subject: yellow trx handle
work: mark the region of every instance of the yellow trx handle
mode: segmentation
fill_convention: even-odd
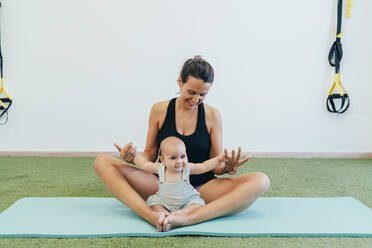
[[[345,92],[347,95],[347,92],[341,82],[340,77],[340,73],[336,73],[335,76],[335,80],[331,89],[329,93],[329,95],[332,95],[335,88],[336,86],[341,96],[343,96]]]
[[[1,78],[1,83],[0,94],[3,92],[6,96],[8,98],[11,100],[12,100],[11,96],[9,95],[5,89],[4,84],[4,80],[5,79]]]
[[[12,100],[11,96],[9,95],[5,89],[4,84],[4,80],[2,77],[1,80],[0,94],[2,93],[6,94],[4,95],[11,100]],[[0,105],[4,107],[5,109],[6,107],[7,106],[3,103],[4,102],[0,100]]]
[[[350,17],[351,8],[352,0],[348,0],[347,4],[346,17],[349,18],[350,18]]]
[[[3,80],[1,77],[1,81],[0,94],[1,94],[2,90],[3,92],[4,86]],[[5,104],[0,100],[0,105],[1,105],[4,107],[2,108],[6,108]]]

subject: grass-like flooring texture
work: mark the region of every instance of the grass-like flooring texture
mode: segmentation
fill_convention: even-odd
[[[257,171],[263,172],[268,175],[271,181],[271,189],[263,196],[294,197],[327,197],[350,196],[355,198],[372,209],[372,159],[264,159],[254,158],[239,168],[239,174]],[[17,200],[24,197],[112,197],[95,174],[92,165],[95,158],[65,158],[43,157],[0,157],[0,212],[5,210]],[[328,237],[219,237],[184,236],[180,237],[150,238],[134,237],[75,239],[16,238],[0,238],[0,248],[23,247],[149,247],[180,247],[184,248],[193,247],[274,247],[312,247],[323,248],[336,247],[351,247],[372,248],[372,238]]]

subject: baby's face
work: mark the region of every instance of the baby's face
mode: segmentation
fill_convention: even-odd
[[[168,146],[165,152],[163,150],[164,155],[162,161],[162,162],[166,167],[167,169],[172,171],[175,172],[181,172],[186,165],[187,165],[188,161],[185,148],[184,145],[175,145],[173,146]]]

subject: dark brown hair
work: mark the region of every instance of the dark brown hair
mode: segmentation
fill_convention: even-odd
[[[189,76],[195,77],[195,78],[203,80],[206,83],[213,83],[214,77],[214,71],[211,65],[199,55],[191,59],[188,59],[184,64],[182,68],[180,73],[181,79],[183,83],[186,83]]]

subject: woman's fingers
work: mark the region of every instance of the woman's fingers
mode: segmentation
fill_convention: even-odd
[[[126,144],[123,149],[124,154],[125,153],[128,153],[130,148],[132,147],[133,143],[131,142],[127,144]]]
[[[135,147],[132,146],[128,148],[127,153],[129,155],[131,155],[133,152],[133,148]]]
[[[231,175],[234,175],[237,171],[237,166],[234,166],[232,171],[228,173]]]
[[[118,144],[114,142],[113,144],[117,149],[120,153],[122,150],[122,149]]]
[[[237,162],[239,162],[241,150],[241,149],[240,145],[238,148],[238,152],[235,160]]]
[[[237,166],[239,166],[247,162],[251,157],[252,156],[247,156],[246,158],[239,161],[239,165]]]
[[[236,173],[237,171],[237,167],[247,162],[251,157],[252,156],[247,156],[246,158],[239,160],[241,155],[241,147],[238,147],[237,153],[235,155],[235,150],[232,150],[231,152],[231,156],[229,156],[227,149],[224,149],[224,155],[223,155],[225,162],[225,169],[232,175]]]
[[[128,160],[133,161],[136,155],[136,146],[132,146],[129,151],[128,156]]]
[[[225,167],[231,172],[228,173],[232,174],[235,174],[237,171],[237,167],[247,162],[251,157],[249,156],[241,160],[240,161],[241,151],[241,147],[238,147],[238,149],[236,153],[235,150],[232,150],[231,152],[231,156],[229,156],[227,149],[224,149],[224,158],[226,163]]]
[[[131,142],[129,143],[128,143],[122,148],[116,143],[114,143],[114,146],[118,149],[121,158],[128,162],[132,162],[134,159],[136,155],[136,147],[132,145],[134,144]]]

